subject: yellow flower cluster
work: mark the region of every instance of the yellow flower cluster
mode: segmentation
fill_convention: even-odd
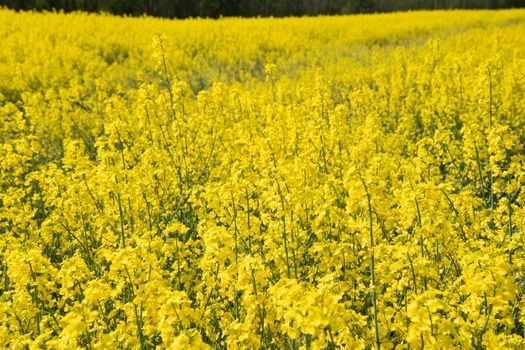
[[[523,349],[525,345],[525,190],[525,18],[525,11],[463,11],[284,19],[238,19],[169,21],[149,18],[119,18],[106,15],[17,13],[0,9],[0,344],[9,349],[386,349]]]

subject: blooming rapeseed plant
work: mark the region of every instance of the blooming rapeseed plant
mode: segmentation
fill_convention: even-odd
[[[276,19],[166,20],[63,13],[18,13],[0,9],[0,344],[9,349],[336,349],[405,348],[520,349],[525,347],[525,257],[524,253],[525,187],[525,11],[425,12],[379,15]]]

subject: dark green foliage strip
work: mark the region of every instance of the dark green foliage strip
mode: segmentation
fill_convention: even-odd
[[[63,10],[67,12],[79,10],[93,12],[103,11],[116,14],[139,15],[146,14],[154,16],[176,18],[199,17],[241,16],[247,17],[262,16],[293,16],[327,14],[365,13],[372,12],[385,12],[420,9],[478,8],[488,8],[492,9],[516,7],[525,7],[525,0],[0,0],[0,5],[19,10],[35,9],[40,10]]]

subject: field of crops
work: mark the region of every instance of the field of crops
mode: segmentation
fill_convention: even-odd
[[[0,9],[0,345],[12,349],[393,349],[523,349],[525,333],[525,149],[525,11],[421,12],[380,15],[278,19],[164,20],[148,18],[118,18],[107,15],[18,13]]]

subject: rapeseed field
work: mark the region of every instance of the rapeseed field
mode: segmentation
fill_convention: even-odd
[[[0,9],[0,347],[13,349],[523,349],[525,333],[525,149],[525,11],[446,11],[331,17],[271,19],[169,20],[55,13],[19,13]]]

